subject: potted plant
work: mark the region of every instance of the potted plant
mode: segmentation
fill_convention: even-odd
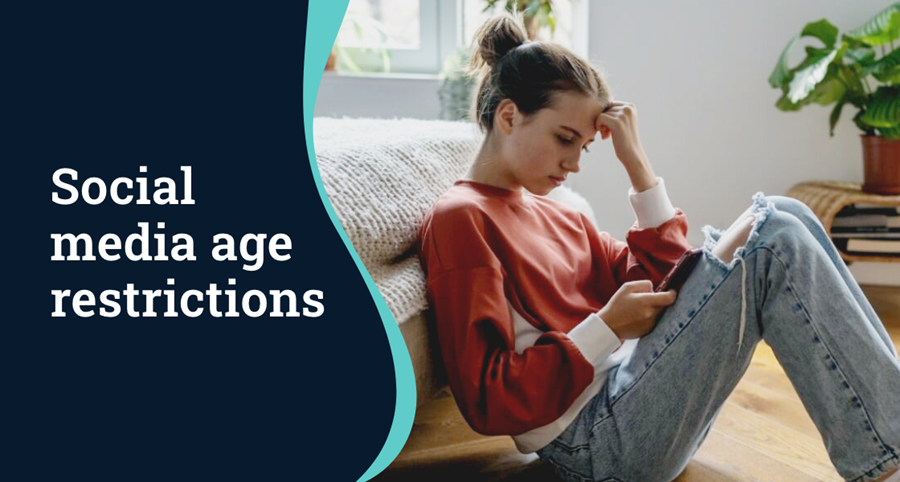
[[[439,77],[440,85],[438,93],[441,107],[439,118],[449,120],[463,120],[467,118],[470,105],[471,91],[474,87],[474,80],[466,75],[464,70],[469,60],[470,53],[468,47],[460,47],[446,59]],[[521,15],[529,40],[538,40],[540,28],[549,27],[551,39],[556,30],[556,15],[553,9],[553,0],[502,0],[485,0],[485,7],[483,11],[495,10],[498,5],[502,3],[505,10],[516,15]]]
[[[465,68],[469,60],[469,47],[459,47],[452,55],[448,56],[439,75],[440,83],[438,94],[440,102],[440,109],[439,118],[446,120],[465,120],[468,115],[471,93],[475,83],[465,74]]]
[[[556,23],[556,17],[553,11],[553,0],[503,0],[505,10],[511,13],[516,14],[521,13],[529,40],[536,40],[540,28],[547,26],[550,28],[551,36],[555,33]],[[483,11],[493,10],[500,0],[486,0],[487,4]]]
[[[863,192],[890,195],[900,194],[900,50],[895,49],[894,42],[900,35],[900,3],[895,3],[880,12],[859,28],[842,34],[838,41],[838,29],[825,19],[807,24],[800,34],[790,40],[769,79],[770,86],[782,89],[783,94],[775,106],[782,111],[796,111],[809,104],[815,103],[825,106],[836,103],[830,115],[830,135],[834,136],[834,129],[845,105],[849,104],[859,109],[853,120],[862,133],[864,176]],[[823,47],[806,46],[806,59],[792,69],[787,65],[787,57],[792,47],[802,37],[815,37],[823,43]]]

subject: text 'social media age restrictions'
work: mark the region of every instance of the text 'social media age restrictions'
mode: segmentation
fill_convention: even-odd
[[[106,289],[97,296],[90,290],[57,289],[51,291],[54,301],[53,317],[66,317],[68,308],[79,317],[103,316],[114,317],[122,313],[121,302],[124,296],[125,312],[129,317],[157,317],[157,308],[164,317],[199,317],[207,310],[212,317],[263,316],[268,311],[270,317],[299,317],[297,295],[291,290],[270,290],[266,293],[253,289],[238,294],[236,289],[220,290],[214,282],[204,290],[148,289],[136,290],[133,283],[124,282],[125,290]],[[68,168],[59,169],[53,173],[53,184],[64,192],[54,191],[51,198],[55,204],[66,206],[82,200],[91,206],[106,202],[108,196],[115,204],[128,205],[137,197],[137,205],[196,204],[191,195],[192,166],[181,166],[183,189],[179,200],[177,183],[167,176],[154,179],[151,198],[147,177],[118,177],[109,184],[96,177],[87,178],[79,189],[71,183],[78,181],[78,171]],[[138,231],[127,236],[124,241],[113,232],[101,236],[95,248],[99,258],[108,262],[121,261],[122,253],[129,261],[178,262],[196,261],[193,237],[185,233],[174,234],[168,243],[165,232],[151,232],[150,222],[137,222]],[[220,233],[213,236],[212,258],[216,261],[237,261],[237,251],[243,261],[243,270],[256,271],[264,265],[266,251],[273,261],[282,262],[290,259],[291,239],[286,234],[278,233],[271,237],[263,233],[250,233],[242,236],[238,245],[230,234]],[[89,233],[51,233],[54,244],[52,261],[73,262],[96,262],[94,239]],[[303,317],[319,317],[324,313],[323,292],[319,290],[308,290],[303,293]],[[135,310],[135,301],[142,296],[144,301],[144,311]],[[164,231],[165,222],[156,222],[156,231]],[[175,278],[166,278],[166,285],[174,288]],[[237,286],[236,278],[228,278],[228,286]],[[83,243],[84,255],[78,255],[78,243]],[[147,173],[147,166],[140,166],[139,173]],[[91,189],[97,188],[97,194],[92,196]],[[239,298],[241,311],[236,310]]]

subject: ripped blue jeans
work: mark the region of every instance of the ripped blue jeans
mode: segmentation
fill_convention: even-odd
[[[811,209],[793,198],[755,194],[751,211],[756,215],[748,238],[728,264],[710,252],[724,232],[705,225],[703,254],[673,303],[662,315],[653,331],[639,340],[631,357],[612,369],[604,387],[560,436],[536,453],[565,481],[668,482],[679,475],[704,440],[725,401],[747,370],[758,342],[763,339],[771,346],[820,433],[834,466],[845,480],[859,482],[874,480],[900,465],[900,361],[888,333]]]

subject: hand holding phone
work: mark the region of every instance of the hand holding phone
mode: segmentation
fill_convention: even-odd
[[[696,264],[702,254],[702,248],[695,248],[685,252],[666,276],[654,290],[656,292],[666,291],[670,289],[679,290]]]
[[[597,314],[607,324],[620,340],[640,338],[651,332],[657,323],[660,314],[677,300],[677,294],[674,290],[661,293],[652,292],[653,287],[651,281],[646,279],[626,282],[620,286],[602,309]]]
[[[674,267],[654,290],[652,295],[649,291],[652,287],[648,280],[627,282],[622,285],[598,314],[609,326],[620,339],[629,339],[641,337],[652,331],[661,314],[676,300],[678,290],[686,280],[702,254],[702,247],[686,251],[676,263]],[[652,312],[652,316],[648,315],[648,309]],[[672,289],[673,293],[664,293]]]

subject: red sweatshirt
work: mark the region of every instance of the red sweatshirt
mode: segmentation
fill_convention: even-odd
[[[437,200],[426,214],[418,236],[418,250],[427,281],[427,298],[435,315],[438,339],[451,390],[463,417],[474,430],[485,435],[512,435],[520,451],[527,454],[541,448],[561,433],[605,382],[608,370],[630,354],[636,341],[623,345],[597,313],[625,281],[650,279],[656,286],[690,246],[686,238],[688,226],[685,214],[671,205],[661,177],[656,186],[638,194],[629,188],[629,197],[637,218],[623,242],[597,230],[583,214],[565,204],[523,191],[512,191],[467,180],[458,181]]]

